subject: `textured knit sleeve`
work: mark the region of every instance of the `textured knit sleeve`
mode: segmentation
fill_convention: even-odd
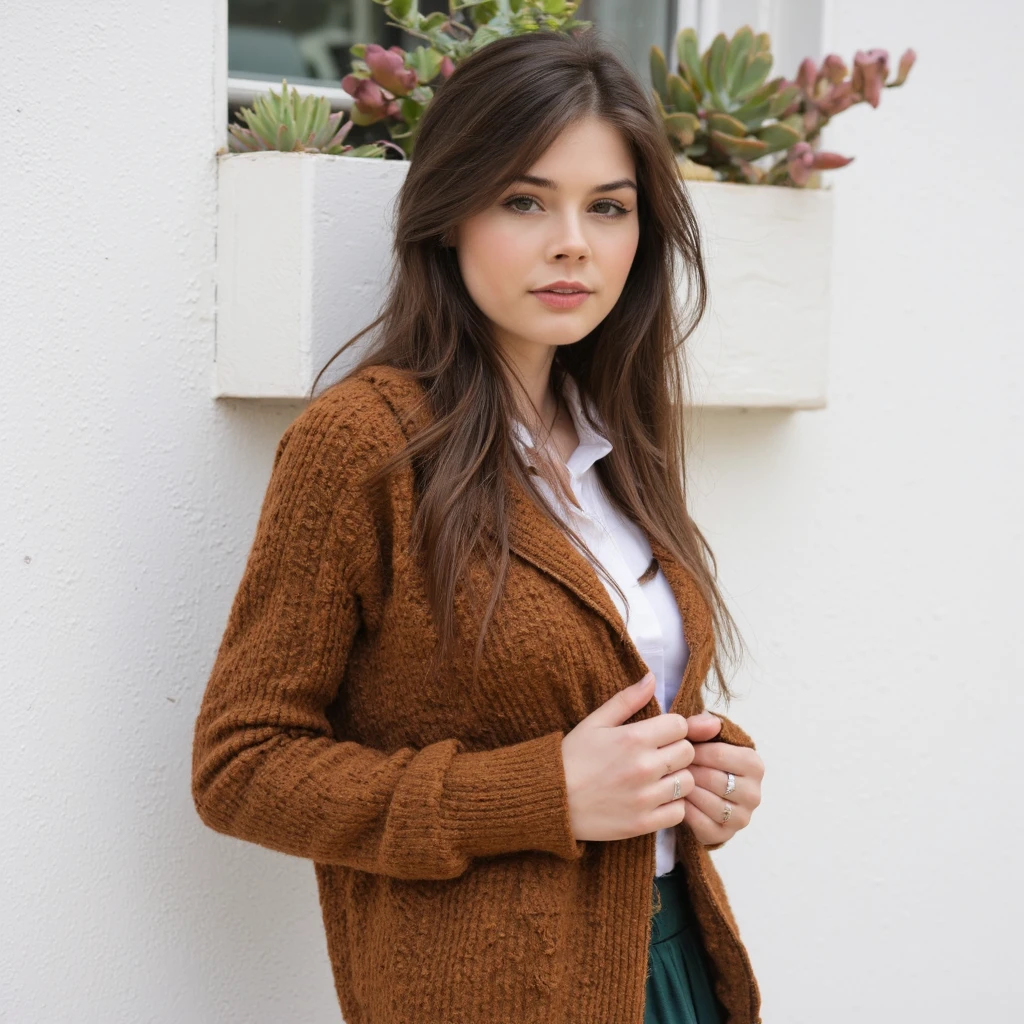
[[[192,797],[201,820],[213,830],[289,854],[408,879],[447,879],[463,874],[474,858],[534,849],[569,859],[581,857],[586,845],[572,833],[559,731],[488,751],[465,751],[457,737],[388,753],[335,737],[325,711],[341,685],[350,648],[361,622],[357,581],[374,567],[377,552],[369,502],[353,482],[380,453],[383,435],[380,397],[366,381],[345,382],[345,402],[325,394],[311,402],[287,429],[278,446],[253,541],[195,723],[192,760]]]
[[[721,728],[718,734],[714,736],[711,742],[718,741],[740,746],[744,746],[755,749],[755,744],[751,737],[741,728],[724,715],[712,711],[722,722]],[[730,841],[727,839],[720,843],[707,845],[705,849],[710,851],[719,849]]]

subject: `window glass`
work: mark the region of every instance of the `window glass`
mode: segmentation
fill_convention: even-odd
[[[671,50],[676,28],[676,0],[640,0],[636,2],[624,2],[620,0],[582,0],[576,14],[577,18],[592,22],[618,51],[645,83],[650,85],[649,58],[651,45],[658,45],[667,55]]]
[[[375,41],[386,48],[395,44],[409,50],[423,42],[388,24],[384,7],[370,0],[229,0],[228,65],[230,78],[277,82],[286,77],[290,84],[321,85],[336,88],[351,69],[350,45]],[[583,0],[575,17],[593,22],[620,50],[638,73],[648,82],[648,55],[652,42],[666,49],[673,35],[676,0],[637,0],[628,4],[618,0]],[[447,0],[420,0],[418,7],[422,13],[451,10]]]
[[[341,80],[351,69],[350,46],[360,42],[377,42],[386,47],[400,42],[405,33],[386,24],[387,18],[384,8],[370,0],[228,0],[228,77],[275,81],[287,78],[290,84],[324,85],[339,89]],[[428,0],[421,0],[420,9],[424,13],[444,7]]]

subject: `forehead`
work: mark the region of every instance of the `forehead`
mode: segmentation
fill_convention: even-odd
[[[625,178],[635,179],[634,161],[628,145],[618,130],[601,118],[591,116],[566,128],[528,170],[528,176],[547,179],[557,185],[563,182],[574,187],[582,185],[591,187]]]

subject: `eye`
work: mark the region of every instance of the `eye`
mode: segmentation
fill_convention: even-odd
[[[613,217],[621,216],[629,213],[629,210],[613,200],[600,200],[595,203],[595,206],[607,205],[611,207],[614,212],[605,215]]]
[[[615,200],[603,199],[595,202],[592,208],[601,207],[610,208],[609,212],[599,214],[605,219],[614,219],[628,214],[630,211]],[[526,195],[516,195],[504,201],[500,204],[514,214],[526,214],[531,211],[516,206],[515,204],[524,203],[528,204],[537,202],[534,197]]]
[[[526,213],[527,210],[515,207],[513,204],[520,203],[532,203],[537,201],[533,197],[521,195],[519,196],[514,196],[502,203],[502,205],[514,213]]]

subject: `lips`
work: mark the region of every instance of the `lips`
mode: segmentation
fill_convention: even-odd
[[[562,279],[551,283],[539,289],[535,289],[534,292],[540,291],[561,293],[572,292],[589,292],[590,290],[580,282]]]
[[[562,293],[549,290],[537,290],[532,293],[543,303],[551,309],[573,309],[582,304],[591,293],[587,291],[576,291],[569,293]]]

